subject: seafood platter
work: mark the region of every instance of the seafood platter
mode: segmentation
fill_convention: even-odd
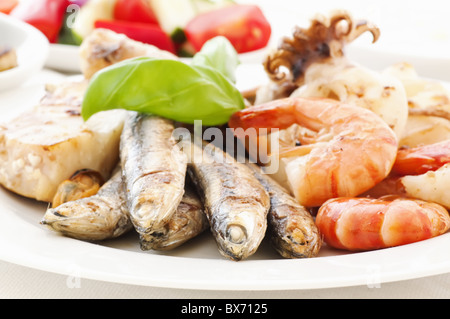
[[[1,200],[10,214],[4,214],[0,229],[14,238],[0,238],[3,259],[25,264],[27,258],[17,255],[30,254],[37,268],[68,274],[68,264],[77,266],[81,276],[111,281],[167,287],[210,289],[298,289],[352,285],[399,280],[450,271],[450,256],[441,249],[449,244],[450,198],[447,186],[450,180],[450,90],[440,81],[422,77],[407,60],[382,70],[373,70],[350,59],[346,54],[346,47],[363,33],[370,33],[375,43],[383,31],[370,22],[355,20],[345,10],[313,18],[308,27],[295,27],[291,35],[280,39],[278,47],[268,51],[260,67],[266,80],[252,89],[238,90],[235,69],[240,65],[239,56],[227,39],[219,36],[210,40],[189,60],[107,29],[99,28],[82,40],[79,53],[82,76],[69,77],[57,83],[45,83],[45,94],[29,108],[0,125],[0,166]],[[26,226],[18,230],[10,225],[18,220]]]

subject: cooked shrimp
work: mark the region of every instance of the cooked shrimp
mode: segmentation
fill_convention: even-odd
[[[384,180],[362,195],[364,196],[377,197],[390,194],[400,195],[432,202],[439,204],[450,210],[450,199],[448,186],[450,183],[450,164],[446,164],[435,171],[429,171],[423,174],[418,175],[392,176]]]
[[[450,140],[442,142],[408,149],[400,149],[395,162],[390,176],[365,193],[364,196],[377,197],[390,194],[395,194],[428,201],[432,201],[450,209],[450,198],[448,188],[450,181]]]
[[[250,129],[273,128],[284,129],[294,124],[304,127],[311,131],[313,135],[300,137],[301,146],[279,150],[278,156],[286,181],[281,177],[274,176],[280,183],[291,191],[300,204],[309,207],[319,206],[329,199],[346,196],[356,196],[371,188],[385,178],[389,173],[394,163],[398,147],[396,135],[389,126],[374,113],[365,109],[333,100],[325,99],[286,98],[246,109],[236,113],[230,119],[229,126],[233,128],[237,137],[241,139],[239,127],[245,130]]]
[[[324,237],[324,241],[331,247],[353,251],[372,250],[408,244],[431,238],[447,232],[450,227],[450,219],[449,214],[445,208],[438,204],[417,200],[388,196],[379,199],[363,198],[338,198],[329,200],[320,208],[316,218],[316,223]]]
[[[393,167],[393,173],[400,175],[420,175],[430,171],[435,171],[444,165],[450,162],[450,140],[441,142],[412,148],[403,148],[398,151],[396,160]]]

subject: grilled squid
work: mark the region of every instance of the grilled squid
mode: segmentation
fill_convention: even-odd
[[[389,74],[376,71],[361,65],[349,59],[345,54],[345,47],[365,32],[370,32],[373,36],[373,42],[377,41],[380,36],[380,30],[374,25],[365,21],[355,21],[347,12],[337,12],[329,18],[321,17],[314,19],[308,29],[297,27],[294,31],[292,37],[283,39],[278,49],[267,57],[264,62],[264,68],[270,80],[268,85],[259,89],[256,94],[255,104],[261,104],[272,100],[287,97],[318,98],[328,98],[355,105],[368,109],[382,118],[400,138],[406,126],[408,115],[408,99],[404,88],[400,80]]]

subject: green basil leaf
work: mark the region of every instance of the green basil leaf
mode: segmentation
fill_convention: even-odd
[[[193,124],[195,120],[202,120],[203,125],[210,126],[221,125],[227,123],[231,115],[245,107],[242,95],[233,84],[228,81],[222,73],[210,67],[195,65],[191,66],[179,61],[141,57],[123,61],[97,72],[91,80],[82,103],[82,117],[86,120],[95,113],[113,109],[124,109],[144,113],[153,114],[184,123]]]
[[[207,41],[202,48],[193,58],[193,65],[209,66],[219,71],[232,82],[236,83],[235,71],[240,63],[238,54],[234,47],[228,39],[222,36],[217,36]]]

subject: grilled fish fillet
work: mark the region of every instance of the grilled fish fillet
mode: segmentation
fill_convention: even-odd
[[[120,143],[120,153],[123,177],[126,188],[128,207],[134,226],[140,236],[142,250],[149,250],[168,234],[166,225],[172,217],[181,201],[184,192],[187,164],[187,157],[178,146],[173,136],[174,124],[171,120],[135,112],[129,112],[129,116],[125,122]]]
[[[126,59],[143,56],[166,59],[177,59],[177,57],[168,51],[161,50],[154,46],[136,41],[130,39],[123,34],[119,34],[110,30],[98,28],[94,30],[83,42],[80,47],[80,58],[81,70],[86,79],[90,79],[96,72],[106,67]]]
[[[271,203],[271,207],[268,216],[268,231],[271,243],[275,250],[284,258],[309,258],[317,256],[322,244],[322,238],[311,214],[301,205],[281,186],[274,180],[268,176],[256,165],[249,163],[247,165],[253,172],[255,176],[261,183],[269,194]]]
[[[46,202],[51,202],[59,185],[80,169],[90,169],[100,172],[106,181],[119,160],[119,147],[120,137],[126,113],[122,110],[109,111],[96,114],[89,121],[84,122],[80,115],[82,98],[87,86],[87,82],[65,82],[56,86],[48,85],[46,95],[37,106],[21,114],[14,119],[0,126],[0,184],[12,191],[23,196]]]
[[[210,228],[214,236],[220,252],[223,256],[235,261],[245,259],[254,254],[257,250],[265,235],[267,227],[267,216],[270,206],[269,195],[261,184],[254,176],[250,169],[220,149],[212,145],[198,145],[193,142],[186,152],[190,155],[188,167],[188,172],[197,188],[210,224]]]

